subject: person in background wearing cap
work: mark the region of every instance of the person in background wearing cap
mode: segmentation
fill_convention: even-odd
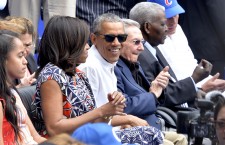
[[[168,1],[162,0],[149,0],[147,1],[157,3],[165,7],[165,14],[167,19],[167,23],[166,24],[168,28],[167,35],[168,33],[168,35],[165,40],[164,44],[162,44],[158,45],[159,50],[160,50],[172,69],[176,76],[178,80],[181,80],[191,76],[195,68],[198,64],[197,65],[197,60],[195,59],[191,49],[190,48],[186,37],[182,29],[178,23],[179,15],[180,14],[185,12],[183,8],[177,3],[177,0],[171,0],[168,4]],[[201,88],[204,92],[208,92],[212,90],[224,90],[225,88],[225,80],[218,79],[219,75],[219,72],[212,77],[211,75],[202,81],[196,84],[198,86],[197,87]]]
[[[159,73],[165,66],[169,65],[163,56],[157,48],[153,48],[158,46],[159,44],[163,44],[166,37],[167,28],[166,23],[165,12],[165,8],[158,4],[149,2],[143,2],[139,3],[132,8],[130,12],[130,18],[138,22],[141,26],[142,35],[146,41],[144,44],[144,51],[140,54],[138,59],[140,63],[148,80],[151,81],[155,79]],[[170,76],[171,74],[171,79],[170,79],[167,87],[163,91],[161,95],[158,100],[160,101],[161,105],[167,107],[176,111],[182,109],[191,109],[190,107],[194,106],[194,102],[196,98],[197,92],[196,94],[197,89],[195,84],[203,79],[208,76],[211,70],[211,64],[206,61],[207,60],[203,60],[195,70],[192,76],[179,81],[177,81],[176,77],[170,67],[169,72]]]

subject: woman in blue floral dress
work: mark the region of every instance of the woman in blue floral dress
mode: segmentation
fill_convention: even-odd
[[[76,18],[61,16],[53,16],[47,25],[40,43],[40,49],[38,62],[40,66],[37,72],[37,89],[34,102],[36,117],[39,121],[39,125],[42,129],[38,132],[43,136],[47,137],[62,133],[72,133],[77,128],[84,124],[91,122],[110,122],[110,116],[117,115],[124,115],[123,110],[125,106],[125,97],[119,92],[115,91],[108,95],[109,102],[102,106],[103,107],[96,108],[95,100],[88,80],[84,73],[77,69],[76,70],[76,65],[85,61],[88,55],[88,51],[89,47],[86,43],[89,35],[89,28],[84,22]],[[116,131],[116,133],[123,143],[152,144],[162,144],[163,140],[163,136],[160,131],[150,126],[140,127],[134,127]]]

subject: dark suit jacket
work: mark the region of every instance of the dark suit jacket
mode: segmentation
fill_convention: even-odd
[[[120,91],[124,94],[127,100],[127,108],[126,106],[125,111],[127,114],[131,114],[139,117],[146,120],[150,125],[155,127],[160,128],[159,120],[154,114],[157,108],[157,100],[154,95],[148,92],[136,83],[131,73],[131,72],[125,63],[120,59],[119,60],[115,68],[115,73],[117,77],[117,86]],[[143,77],[143,81],[146,85],[150,86],[141,68],[140,69],[141,74]]]
[[[38,67],[33,55],[34,54],[29,54],[26,58],[26,59],[28,63],[27,65],[28,69],[32,75],[35,71],[36,73],[37,67]]]
[[[170,79],[168,85],[159,98],[159,102],[160,102],[162,106],[168,107],[172,109],[176,109],[173,107],[181,104],[187,102],[190,104],[188,105],[193,105],[193,101],[195,100],[196,96],[196,90],[192,80],[189,76],[188,78],[178,81],[174,82],[174,81]],[[158,62],[150,51],[145,47],[143,52],[140,54],[138,59],[147,78],[150,82],[152,82],[162,70],[164,66],[163,66],[160,64]],[[158,59],[165,65],[167,65],[168,64],[165,59],[162,55],[158,55]],[[176,79],[176,78],[173,73],[173,76],[171,73],[172,70],[171,69],[169,73],[170,73],[172,77]]]

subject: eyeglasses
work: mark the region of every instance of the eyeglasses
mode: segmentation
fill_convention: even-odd
[[[225,121],[214,121],[216,128],[220,129],[224,129],[225,127]]]
[[[140,45],[140,43],[144,44],[145,42],[145,40],[133,40],[133,43],[136,45]]]
[[[115,39],[116,37],[120,43],[125,42],[127,38],[128,35],[126,34],[112,35],[114,34],[100,34],[96,33],[96,35],[100,35],[104,36],[104,38],[106,42],[110,42],[110,43],[114,41]]]

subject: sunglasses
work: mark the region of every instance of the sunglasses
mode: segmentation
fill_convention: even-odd
[[[136,45],[140,45],[140,43],[144,44],[145,42],[145,40],[133,40],[133,43]]]
[[[114,34],[97,34],[95,35],[100,35],[104,36],[104,38],[106,42],[110,42],[110,43],[114,41],[116,37],[120,43],[125,42],[127,38],[128,35],[126,34],[112,35]]]

